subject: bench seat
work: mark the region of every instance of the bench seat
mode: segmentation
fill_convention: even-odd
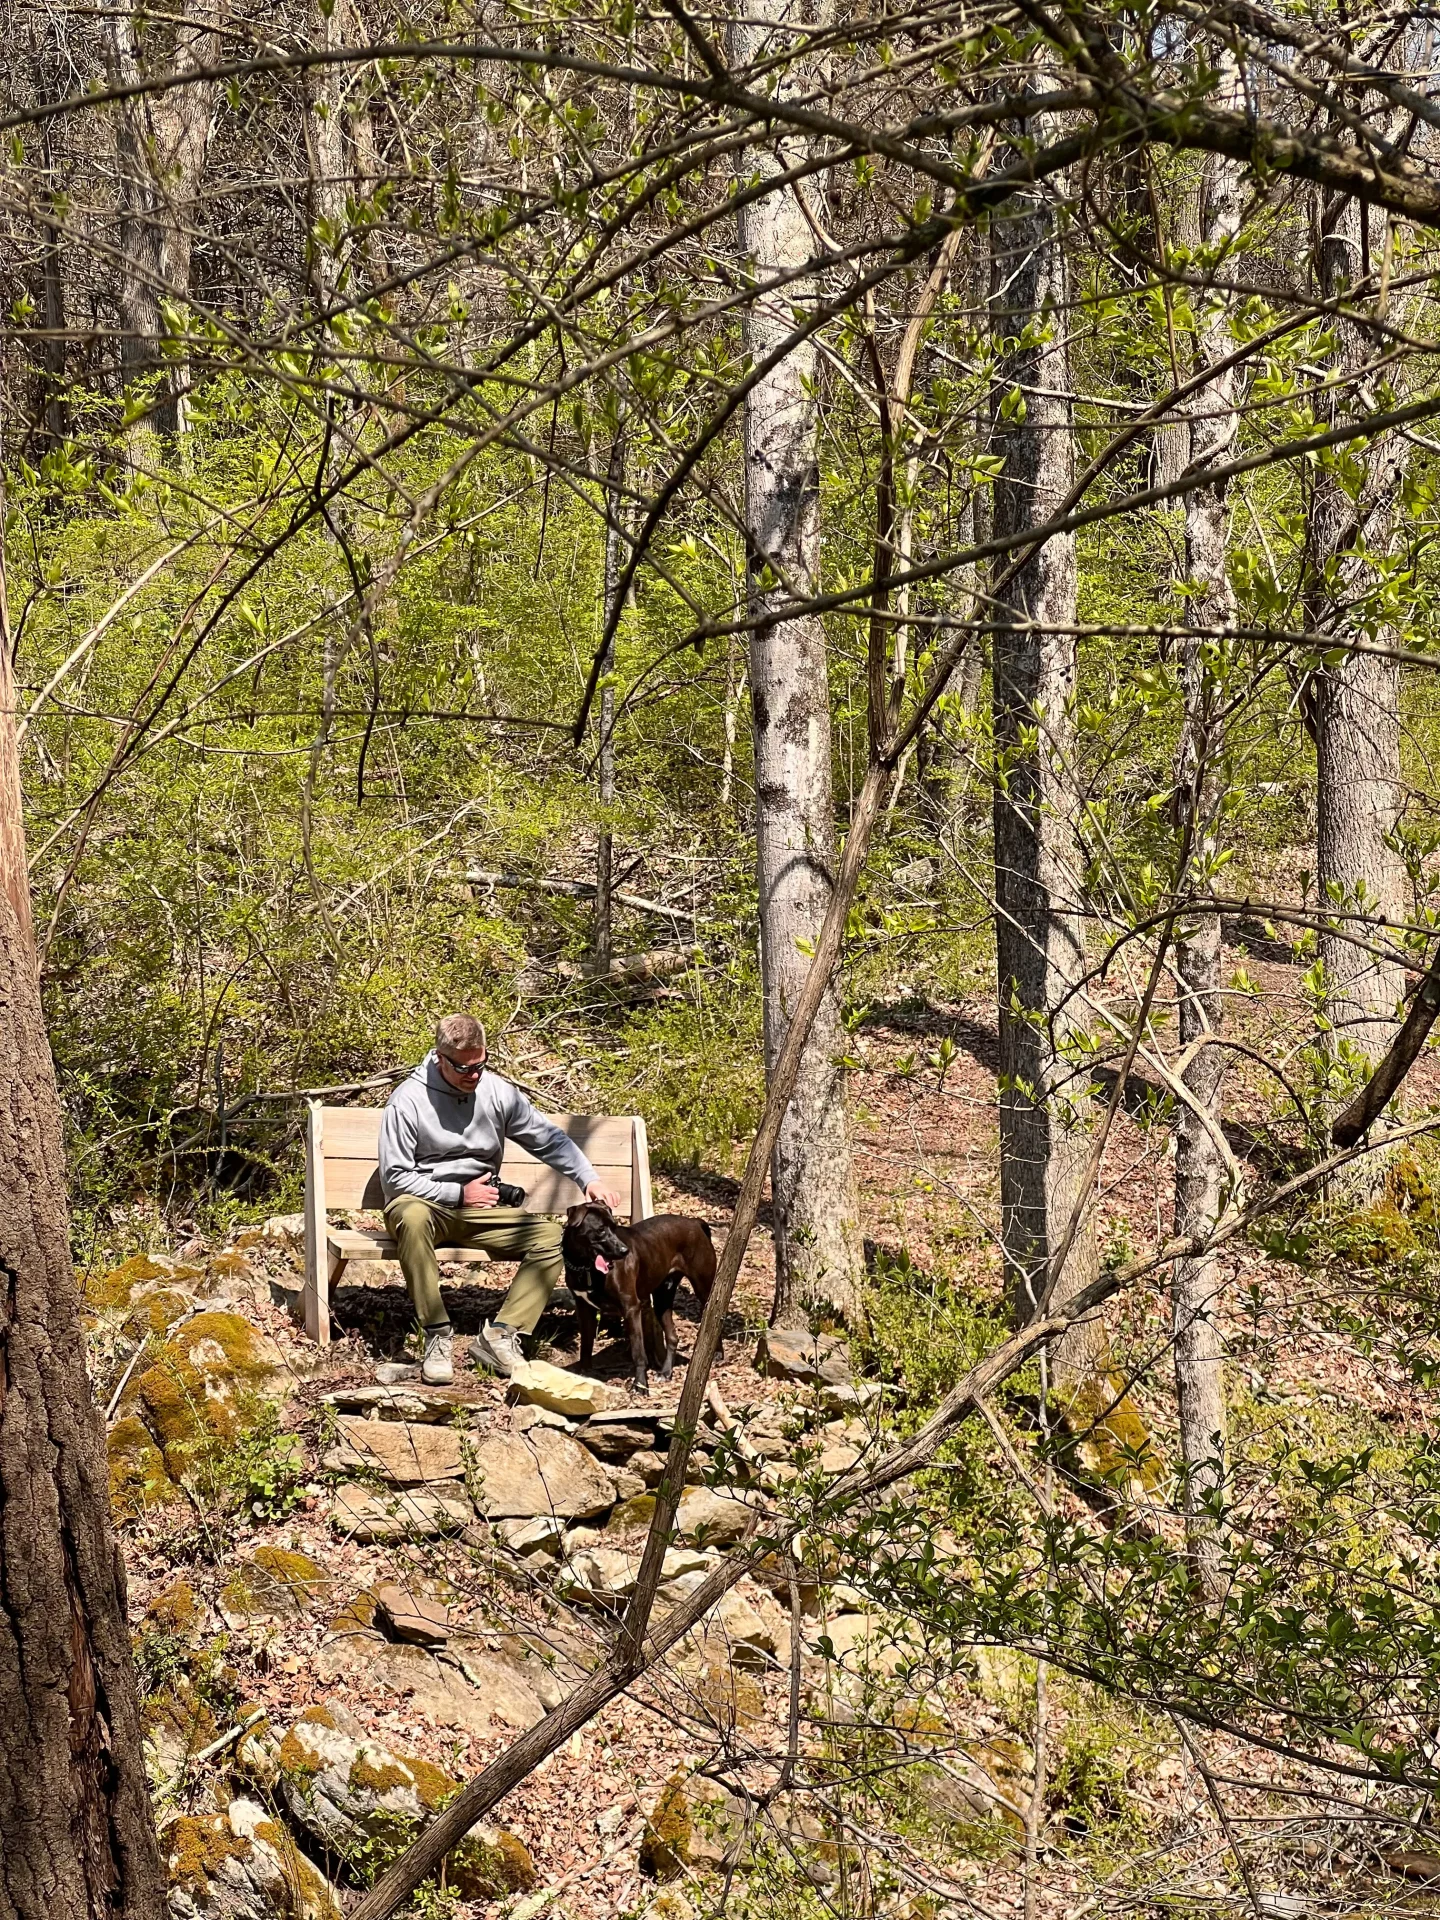
[[[382,1229],[356,1228],[344,1229],[327,1226],[326,1235],[327,1249],[332,1258],[343,1262],[392,1260],[397,1257],[395,1241]],[[482,1249],[469,1247],[448,1247],[436,1245],[436,1258],[443,1263],[488,1264],[491,1256]]]

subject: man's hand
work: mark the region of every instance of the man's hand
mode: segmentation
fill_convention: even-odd
[[[498,1188],[489,1178],[482,1176],[473,1179],[464,1185],[461,1198],[463,1206],[494,1207],[498,1202]]]
[[[596,1181],[584,1189],[586,1200],[592,1203],[603,1205],[613,1212],[617,1212],[621,1204],[618,1192],[604,1188]]]

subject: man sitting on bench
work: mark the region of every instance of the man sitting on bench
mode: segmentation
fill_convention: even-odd
[[[387,1220],[424,1342],[421,1379],[438,1386],[453,1382],[453,1332],[440,1290],[436,1245],[477,1246],[496,1258],[521,1260],[495,1322],[487,1322],[471,1345],[477,1361],[507,1378],[522,1359],[520,1337],[536,1327],[562,1274],[560,1219],[499,1203],[498,1179],[507,1140],[513,1140],[580,1187],[587,1199],[617,1209],[620,1197],[602,1188],[586,1155],[564,1132],[538,1113],[520,1089],[488,1069],[485,1027],[472,1015],[457,1012],[438,1021],[435,1050],[395,1088],[384,1112],[379,1137],[379,1167]]]

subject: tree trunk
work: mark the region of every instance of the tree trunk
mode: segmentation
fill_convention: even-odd
[[[1089,1072],[1083,1057],[1072,1062],[1070,1043],[1087,1028],[1079,987],[1086,968],[1084,900],[1078,844],[1073,721],[1070,710],[1076,675],[1076,566],[1073,536],[1052,536],[998,594],[992,668],[996,777],[994,820],[1000,1071],[999,1105],[1002,1236],[1008,1292],[1017,1324],[1029,1317],[1074,1214],[1083,1214],[1055,1297],[1066,1300],[1096,1276],[1097,1252],[1083,1180],[1090,1142]],[[994,426],[1003,463],[993,494],[995,537],[1022,535],[1055,513],[1075,477],[1074,428],[1066,328],[1070,325],[1066,265],[1054,208],[1038,194],[993,222],[992,322],[997,350]],[[1099,1365],[1105,1349],[1103,1326],[1093,1321],[1072,1328],[1055,1356],[1055,1378],[1062,1389],[1077,1385]]]
[[[614,660],[613,638],[602,664],[597,765],[598,795],[603,819],[598,839],[593,954],[594,973],[602,978],[609,973],[613,944],[613,836],[609,816],[615,800],[615,779],[613,735],[615,719],[614,688],[610,681]],[[622,417],[617,423],[610,450],[605,490],[609,520],[605,534],[602,621],[609,624],[625,559],[618,521],[623,511],[626,464],[625,428]]]
[[[70,1259],[60,1110],[39,994],[25,859],[10,643],[0,568],[0,1173],[0,1920],[158,1920],[163,1885],[142,1761],[139,1705],[126,1616],[124,1571],[110,1524],[105,1445],[85,1369],[76,1284]]]
[[[1227,486],[1219,482],[1185,496],[1187,626],[1198,631],[1181,641],[1179,664],[1185,704],[1175,784],[1190,853],[1180,890],[1205,892],[1218,844],[1222,790],[1224,647],[1200,637],[1201,630],[1233,626],[1235,606],[1227,568]],[[1178,1415],[1184,1475],[1182,1493],[1192,1565],[1208,1594],[1217,1597],[1222,1581],[1220,1538],[1206,1506],[1226,1485],[1226,1428],[1223,1347],[1216,1319],[1219,1262],[1213,1254],[1177,1260],[1171,1285]],[[1198,1049],[1182,1077],[1197,1106],[1176,1105],[1174,1232],[1179,1236],[1208,1234],[1223,1206],[1223,1161],[1211,1126],[1219,1127],[1224,1056],[1218,1045]],[[1217,913],[1187,914],[1176,934],[1179,1034],[1182,1050],[1222,1030],[1222,928]],[[1234,454],[1238,376],[1233,368],[1216,376],[1188,402],[1189,464],[1196,469],[1222,464]],[[1207,257],[1223,256],[1239,234],[1244,208],[1244,171],[1232,161],[1211,157],[1200,182],[1198,235]],[[1233,351],[1226,303],[1216,299],[1203,306],[1195,338],[1194,371],[1218,364]],[[1239,92],[1230,68],[1225,98]]]
[[[1386,927],[1405,918],[1405,870],[1393,843],[1399,816],[1401,787],[1398,662],[1358,654],[1316,673],[1311,688],[1317,752],[1317,870],[1321,911],[1335,916],[1320,934],[1329,1055],[1336,1071],[1329,1106],[1340,1109],[1394,1040],[1406,981],[1403,962],[1367,952],[1367,945],[1385,945]],[[1359,634],[1348,607],[1375,582],[1374,570],[1354,552],[1358,545],[1380,554],[1390,547],[1396,506],[1406,467],[1408,444],[1395,434],[1365,449],[1358,497],[1353,499],[1332,470],[1316,469],[1310,516],[1307,625],[1348,638]],[[1322,204],[1316,268],[1321,294],[1333,299],[1378,270],[1385,242],[1386,215],[1364,211],[1352,200],[1332,196]],[[1372,355],[1372,343],[1356,324],[1336,318],[1332,378],[1358,373]],[[1377,1153],[1355,1163],[1340,1183],[1347,1201],[1363,1204],[1384,1185],[1384,1157]],[[1343,387],[1323,400],[1316,424],[1325,425],[1355,405],[1354,387]]]
[[[744,435],[749,609],[758,620],[749,647],[766,1073],[774,1068],[832,891],[835,856],[828,673],[824,627],[814,614],[763,623],[768,609],[818,587],[820,530],[814,346],[799,343],[749,394]],[[862,1262],[848,1135],[838,994],[831,986],[817,1015],[772,1161],[776,1259],[775,1322],[792,1321],[823,1305],[851,1319],[860,1312]],[[760,284],[810,259],[816,243],[795,192],[787,187],[742,210],[739,242]],[[801,0],[758,0],[732,28],[731,52],[738,71],[779,50],[792,55],[794,35],[818,24]],[[746,347],[754,362],[768,357],[792,333],[792,313],[816,297],[813,283],[792,281],[748,309]],[[758,151],[752,164],[771,176],[794,163],[803,145],[788,137]],[[805,91],[804,56],[788,61],[786,87]]]
[[[190,296],[193,210],[196,191],[206,161],[213,121],[214,82],[197,81],[161,93],[120,102],[116,110],[116,163],[120,206],[117,298],[121,331],[120,369],[123,386],[159,373],[167,365],[164,344],[169,328],[162,306],[183,307]],[[215,56],[217,38],[212,28],[191,21],[172,29],[146,25],[144,46],[137,30],[137,15],[118,10],[106,18],[112,78],[119,84],[135,84],[149,73],[185,71],[203,67]],[[149,427],[171,435],[184,430],[189,373],[183,362],[169,369],[148,419]]]

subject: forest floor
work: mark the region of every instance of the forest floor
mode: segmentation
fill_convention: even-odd
[[[497,1812],[529,1860],[508,1892],[458,1910],[590,1920],[632,1912],[749,1911],[1074,1916],[1175,1899],[1284,1915],[1295,1881],[1353,1911],[1392,1904],[1405,1883],[1377,1855],[1332,1861],[1323,1810],[1327,1788],[1296,1764],[1219,1733],[1183,1737],[1164,1716],[1118,1710],[1081,1682],[1053,1676],[1045,1710],[1049,1770],[1025,1862],[1036,1726],[1034,1664],[990,1648],[952,1647],[950,1662],[906,1664],[907,1624],[871,1604],[861,1567],[803,1592],[803,1720],[790,1725],[790,1596],[745,1583],[737,1610],[650,1675],[536,1770]],[[120,1396],[112,1439],[137,1640],[147,1688],[160,1816],[172,1849],[238,1794],[287,1810],[276,1754],[306,1713],[337,1716],[346,1737],[468,1778],[602,1651],[615,1614],[594,1591],[604,1555],[634,1554],[642,1535],[645,1453],[602,1461],[614,1502],[536,1552],[507,1545],[503,1528],[364,1541],[340,1488],[376,1491],[377,1475],[354,1469],[356,1395],[405,1347],[407,1309],[395,1267],[353,1268],[336,1300],[340,1337],[322,1353],[294,1325],[299,1256],[292,1223],[92,1278],[92,1362],[108,1400],[143,1330],[152,1340]],[[930,1277],[992,1316],[1000,1310],[993,1010],[976,1003],[877,1012],[862,1029],[852,1084],[859,1204],[876,1271]],[[1292,1436],[1428,1431],[1425,1397],[1393,1348],[1347,1334],[1333,1268],[1316,1277],[1249,1238],[1222,1256],[1238,1459]],[[762,1377],[755,1360],[774,1275],[764,1224],[748,1249],[716,1379],[727,1406],[779,1464],[813,1446],[867,1452],[897,1417],[883,1397],[857,1421],[816,1386]],[[1240,1008],[1256,1058],[1242,1063],[1227,1104],[1232,1142],[1256,1180],[1285,1158],[1265,1129],[1276,1102],[1265,1078],[1290,1047],[1294,962],[1251,950],[1230,955],[1260,990]],[[1171,1199],[1167,1128],[1147,1126],[1141,1083],[1118,1110],[1105,1158],[1100,1236],[1107,1253],[1163,1239]],[[535,1433],[533,1408],[509,1405],[501,1383],[467,1366],[467,1340],[498,1304],[506,1273],[453,1268],[445,1291],[460,1339],[459,1385],[435,1419],[459,1425],[466,1450]],[[1171,1458],[1167,1303],[1160,1287],[1141,1286],[1112,1311],[1113,1349],[1158,1460]],[[656,1176],[655,1208],[700,1215],[723,1242],[734,1182],[683,1168]],[[259,1335],[259,1357],[205,1352],[186,1334],[231,1313]],[[396,1584],[441,1621],[418,1646],[374,1598]],[[918,1309],[897,1324],[913,1350],[881,1353],[892,1380],[922,1374],[927,1323]],[[249,1364],[284,1413],[235,1442]],[[560,1311],[541,1324],[541,1353],[562,1366],[575,1360],[573,1316]],[[198,1459],[212,1431],[224,1459],[210,1485],[175,1486],[187,1444]],[[1236,1824],[1272,1890],[1263,1909],[1236,1876]],[[1126,1496],[1161,1528],[1172,1525],[1164,1474]],[[336,1852],[304,1819],[290,1822],[306,1859],[334,1870]],[[622,1348],[602,1343],[595,1370],[629,1404]],[[702,1771],[722,1783],[668,1802],[666,1784]],[[1062,1488],[1067,1508],[1103,1527],[1110,1509]],[[177,1413],[156,1377],[168,1364],[192,1403]],[[799,1744],[798,1786],[776,1792],[790,1741]],[[164,1453],[136,1466],[137,1420]],[[679,1381],[654,1389],[647,1413],[674,1407]],[[697,1309],[687,1290],[678,1302],[686,1353]],[[665,1857],[666,1818],[690,1827]],[[363,1884],[367,1862],[352,1854],[348,1881]],[[727,1478],[711,1437],[710,1478]],[[1230,1781],[1218,1819],[1214,1776]],[[194,1845],[175,1871],[196,1875]]]

